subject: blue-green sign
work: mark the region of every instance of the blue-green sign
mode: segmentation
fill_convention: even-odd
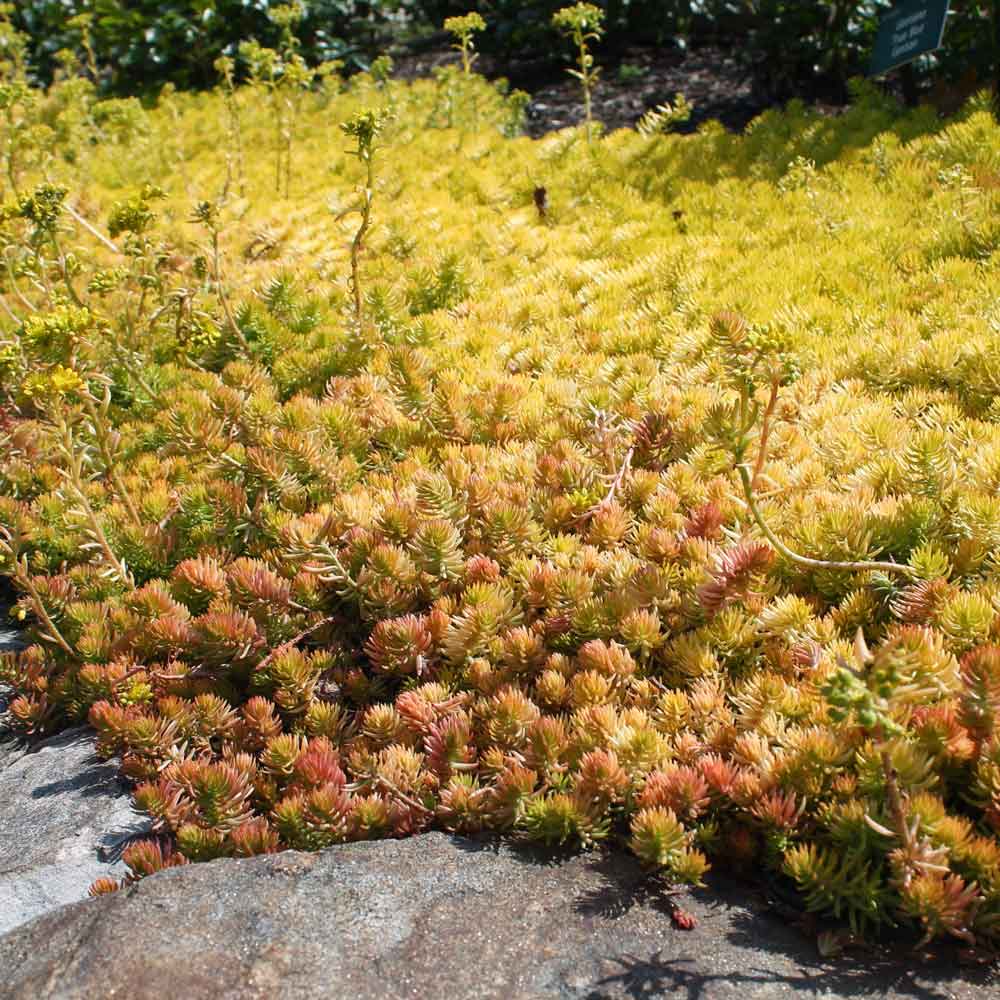
[[[868,75],[876,76],[883,74],[941,46],[950,0],[903,0],[884,16],[880,23]]]

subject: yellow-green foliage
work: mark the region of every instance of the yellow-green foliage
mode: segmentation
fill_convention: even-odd
[[[274,192],[274,121],[259,89],[165,96],[155,110],[98,111],[84,92],[63,132],[59,89],[16,112],[51,132],[18,132],[19,155],[7,165],[0,355],[4,397],[0,484],[5,573],[14,579],[34,644],[0,671],[20,692],[12,712],[30,734],[88,717],[137,785],[136,801],[172,839],[132,850],[135,877],[188,860],[419,831],[498,829],[558,842],[618,837],[673,879],[697,881],[711,859],[768,865],[795,880],[809,905],[862,925],[904,920],[932,934],[995,938],[1000,914],[1000,403],[1000,130],[982,102],[947,124],[925,111],[903,114],[869,92],[837,119],[794,106],[764,115],[739,137],[710,124],[688,137],[620,131],[590,144],[572,129],[537,140],[510,137],[520,106],[470,74],[405,85],[363,76],[344,86],[333,74],[298,98],[288,198]],[[739,331],[749,344],[777,345],[799,376],[776,395],[753,495],[768,526],[792,551],[821,562],[802,565],[763,541],[723,440]],[[372,176],[338,125],[388,108]],[[875,559],[907,565],[905,576],[822,564]],[[762,454],[753,424],[738,456]],[[358,243],[358,210],[372,224]]]

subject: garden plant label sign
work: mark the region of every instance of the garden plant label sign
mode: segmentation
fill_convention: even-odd
[[[941,46],[950,0],[904,0],[887,13],[880,23],[869,71],[872,76],[881,75],[910,61],[922,54],[933,51]]]

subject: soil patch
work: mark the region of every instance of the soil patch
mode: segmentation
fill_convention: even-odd
[[[673,99],[680,92],[694,108],[691,120],[676,131],[692,131],[705,121],[715,119],[731,130],[740,130],[771,105],[756,93],[752,74],[731,50],[712,45],[686,50],[674,46],[628,48],[616,63],[604,66],[593,100],[593,115],[609,131],[634,126],[646,111]],[[476,69],[489,79],[507,78],[512,86],[525,90],[533,96],[527,110],[527,132],[534,137],[582,122],[583,114],[579,82],[550,64],[527,61],[502,62],[483,54],[477,63]],[[457,63],[459,57],[443,40],[424,51],[394,55],[395,75],[405,79],[432,76],[436,68]],[[823,112],[836,113],[835,105],[811,102]]]

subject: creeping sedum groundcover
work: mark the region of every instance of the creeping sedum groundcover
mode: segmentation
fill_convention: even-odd
[[[864,91],[840,118],[819,118],[798,105],[761,117],[740,137],[709,124],[692,136],[564,131],[537,141],[514,137],[521,101],[456,70],[407,86],[375,74],[283,84],[261,54],[256,82],[199,95],[165,94],[155,109],[96,99],[85,79],[67,78],[45,94],[7,83],[0,291],[0,570],[13,582],[31,646],[0,661],[16,723],[32,737],[89,719],[105,753],[117,755],[158,835],[127,850],[134,879],[176,863],[444,829],[501,831],[551,843],[623,842],[668,881],[697,882],[712,863],[767,869],[812,908],[862,932],[902,924],[920,935],[996,945],[1000,932],[1000,130],[983,100],[949,123]]]

